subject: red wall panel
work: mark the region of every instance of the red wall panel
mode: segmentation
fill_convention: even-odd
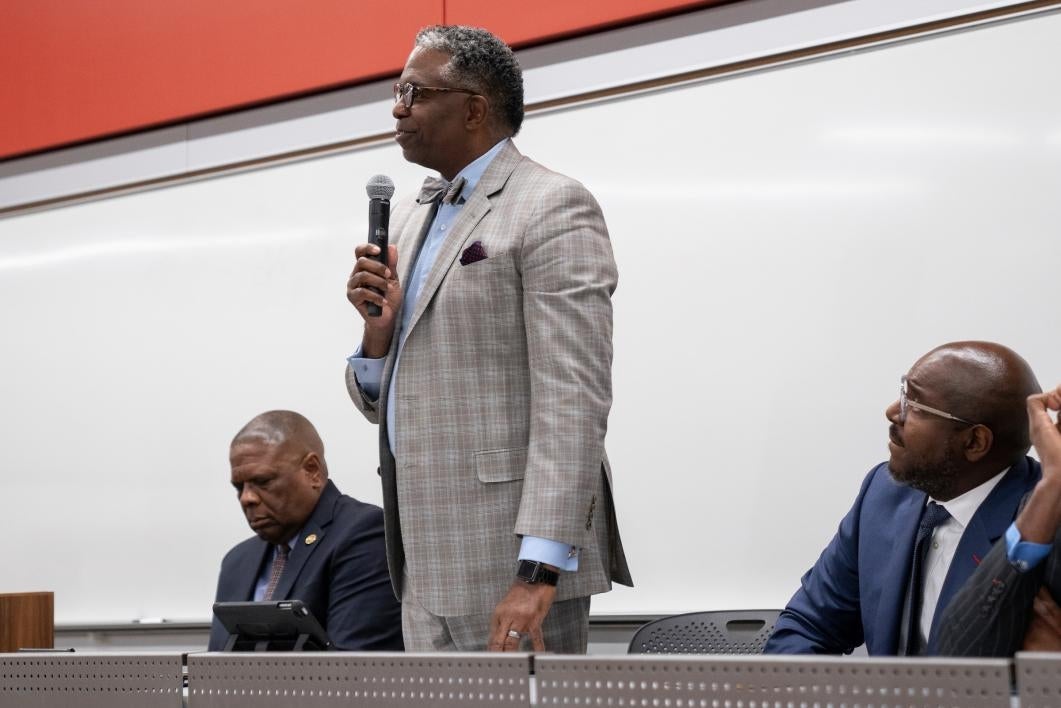
[[[403,0],[400,6],[356,0],[0,0],[0,159],[201,116],[398,73],[409,51],[416,31],[424,25],[442,22],[485,26],[512,44],[527,44],[720,1],[642,0],[579,1],[569,0]]]
[[[719,4],[725,0],[609,0],[605,1],[551,0],[524,1],[520,3],[495,0],[445,0],[445,22],[449,24],[465,24],[485,27],[513,45],[535,43],[573,34],[597,30],[615,25],[708,5]]]
[[[388,4],[337,0],[3,0],[0,11],[0,157],[164,123],[400,71],[419,27],[442,20],[442,0],[403,0],[403,12],[395,13]]]

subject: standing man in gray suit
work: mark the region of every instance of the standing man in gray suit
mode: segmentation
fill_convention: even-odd
[[[379,426],[388,560],[394,586],[403,603],[403,628],[407,650],[548,650],[560,653],[586,652],[590,595],[609,590],[612,581],[631,584],[616,522],[604,443],[611,400],[612,296],[618,276],[603,216],[593,196],[578,182],[548,170],[520,154],[511,141],[523,122],[522,74],[514,54],[502,41],[482,29],[435,25],[421,30],[395,90],[396,140],[407,160],[441,173],[427,180],[417,199],[400,202],[391,214],[391,245],[385,266],[372,259],[378,248],[360,245],[346,295],[365,321],[361,347],[349,360],[347,383],[354,404]],[[380,317],[367,316],[369,303],[382,308]]]

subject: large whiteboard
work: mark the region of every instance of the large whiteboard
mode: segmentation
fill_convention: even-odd
[[[1051,15],[533,115],[516,142],[523,152],[586,183],[604,207],[621,272],[615,303],[615,400],[608,438],[621,528],[637,586],[595,599],[595,613],[650,613],[783,605],[846,511],[866,470],[886,456],[885,408],[894,398],[899,375],[922,353],[942,341],[977,337],[1007,343],[1027,357],[1045,384],[1061,380],[1057,266],[1061,259],[1061,17]],[[375,430],[352,409],[342,383],[344,360],[359,339],[359,322],[343,296],[353,248],[366,235],[364,181],[384,171],[407,196],[425,175],[388,145],[0,220],[0,425],[2,445],[0,536],[7,541],[0,591],[55,589],[57,622],[120,622],[142,617],[207,619],[220,557],[248,533],[228,482],[227,443],[237,428],[263,409],[292,407],[320,428],[333,477],[344,492],[379,503]]]

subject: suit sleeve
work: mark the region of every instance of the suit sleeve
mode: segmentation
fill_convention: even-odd
[[[326,627],[330,637],[338,649],[354,651],[384,650],[389,651],[403,651],[400,605],[394,595],[387,567],[382,511],[371,507],[335,552],[329,595]]]
[[[216,652],[222,650],[227,642],[229,634],[216,616],[212,616],[210,633],[208,643],[207,651]],[[224,601],[223,584],[224,586],[224,571],[222,570],[215,595],[215,602],[219,602]]]
[[[779,617],[774,630],[763,651],[768,654],[847,654],[864,642],[864,632],[861,619],[858,554],[861,510],[865,496],[876,474],[882,473],[885,468],[882,464],[868,475],[852,508],[841,522],[837,532],[814,565],[801,579],[801,585]]]
[[[244,542],[230,549],[222,559],[215,596],[215,602],[238,601],[246,601],[254,598],[242,594],[248,584],[238,570],[241,560],[248,558],[249,553],[248,542]],[[221,651],[224,647],[228,640],[229,634],[215,614],[211,620],[211,627],[207,651]],[[256,576],[249,582],[255,582]],[[261,558],[260,553],[254,557]]]
[[[524,313],[530,382],[530,429],[526,472],[515,533],[544,538],[580,548],[594,542],[587,521],[593,511],[604,458],[604,441],[611,402],[612,324],[611,296],[617,284],[617,272],[605,222],[598,203],[581,184],[563,177],[552,189],[545,190],[524,239],[521,256]]]
[[[1005,536],[998,541],[948,605],[939,623],[937,646],[939,654],[947,656],[982,657],[1012,657],[1020,648],[1029,623],[1034,598],[1043,581],[1044,572],[1051,576],[1057,576],[1057,554],[1052,552],[1047,560],[1025,573],[1020,573],[1008,560]],[[1059,540],[1055,537],[1055,549]]]

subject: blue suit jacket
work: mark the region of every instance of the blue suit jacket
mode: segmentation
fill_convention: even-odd
[[[403,651],[400,605],[393,594],[385,554],[383,516],[380,508],[341,494],[329,480],[314,510],[297,538],[274,594],[274,599],[300,599],[306,604],[320,622],[338,649]],[[253,599],[254,589],[269,548],[267,542],[256,536],[236,545],[222,560],[216,601],[248,601]],[[224,647],[228,634],[214,617],[208,649],[216,652]],[[316,535],[315,542],[306,545],[305,540],[311,533]]]
[[[849,653],[864,642],[870,655],[896,655],[915,536],[927,494],[894,482],[885,462],[869,472],[854,504],[814,567],[803,576],[801,586],[780,616],[764,653]],[[928,641],[927,653],[936,654],[937,625],[945,607],[1013,520],[1024,495],[1031,490],[1041,475],[1038,462],[1026,457],[1012,466],[973,516],[960,541],[941,592]]]

